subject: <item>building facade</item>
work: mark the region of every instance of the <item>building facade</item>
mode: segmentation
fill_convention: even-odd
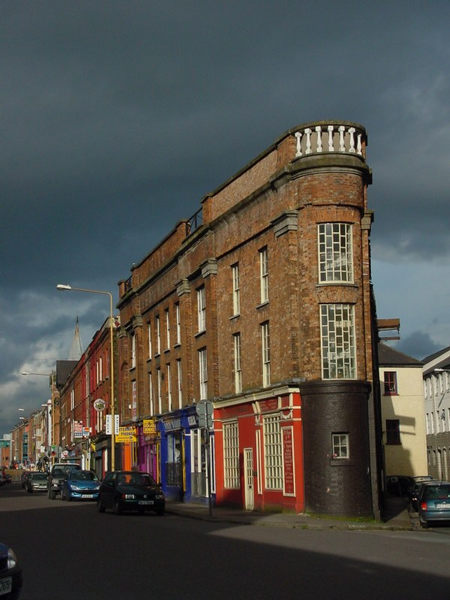
[[[428,474],[425,421],[424,414],[424,400],[422,370],[422,362],[404,354],[385,344],[380,342],[378,350],[381,390],[381,399],[385,464],[386,475],[404,475],[415,476]]]
[[[121,423],[134,429],[134,439],[121,447],[124,460],[146,468],[160,481],[169,496],[201,501],[213,493],[216,503],[263,509],[275,506],[293,510],[354,515],[373,515],[378,509],[380,467],[377,429],[379,407],[373,349],[377,339],[370,279],[370,230],[373,216],[367,205],[367,189],[372,177],[366,161],[366,129],[352,122],[314,122],[289,130],[261,154],[202,201],[201,210],[190,219],[180,222],[147,256],[132,268],[131,276],[119,283],[120,332],[119,337],[119,408]],[[206,399],[214,406],[213,429],[207,433],[198,426],[197,404]]]
[[[95,470],[101,478],[111,466],[111,435],[106,434],[106,415],[111,413],[111,350],[110,319],[108,318],[94,335],[87,349],[78,361],[57,361],[57,379],[60,371],[61,386],[59,386],[58,411],[60,435],[60,448],[59,457],[80,461],[82,468]],[[114,360],[117,360],[115,342],[118,322],[113,318],[113,332]],[[116,465],[116,468],[120,468],[120,463]]]
[[[440,351],[423,359],[423,379],[425,402],[425,415],[427,438],[428,472],[436,479],[449,480],[450,476],[450,346]]]

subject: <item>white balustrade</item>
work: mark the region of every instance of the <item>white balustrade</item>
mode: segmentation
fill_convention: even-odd
[[[295,133],[296,143],[296,157],[300,157],[311,154],[328,152],[351,153],[363,156],[363,132],[352,126],[348,125],[319,125],[312,127],[314,128],[307,127]]]

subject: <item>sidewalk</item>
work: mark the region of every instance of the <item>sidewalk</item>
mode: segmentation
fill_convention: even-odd
[[[309,529],[370,530],[410,530],[417,529],[417,522],[400,503],[400,499],[387,500],[387,521],[360,521],[356,519],[347,519],[340,517],[287,513],[268,513],[253,511],[246,511],[236,508],[212,507],[211,514],[208,505],[200,504],[173,502],[166,502],[166,512],[187,518],[193,518],[212,522],[273,527]]]

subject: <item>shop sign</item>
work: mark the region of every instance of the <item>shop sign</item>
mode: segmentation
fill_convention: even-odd
[[[156,423],[154,419],[144,419],[143,422],[143,434],[145,435],[149,435],[156,434]]]
[[[75,421],[73,425],[73,428],[74,438],[82,438],[83,436],[83,426],[82,422],[77,422]]]
[[[168,431],[179,429],[181,429],[181,420],[180,418],[176,418],[169,421],[165,421],[164,424],[165,430]]]
[[[129,443],[137,441],[137,434],[135,426],[124,426],[119,428],[119,433],[115,436],[115,441],[119,443]]]
[[[284,478],[284,495],[295,495],[294,467],[293,452],[293,436],[292,427],[282,427],[283,445]]]

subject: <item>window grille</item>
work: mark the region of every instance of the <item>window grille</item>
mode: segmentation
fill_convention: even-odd
[[[282,446],[282,441],[279,415],[271,415],[263,417],[264,441],[264,455],[265,477],[265,484],[267,489],[283,489],[283,469]]]
[[[352,305],[340,304],[325,304],[320,306],[321,326],[322,368],[322,375],[323,379],[352,379],[356,378],[356,364],[354,334],[354,309]]]
[[[352,232],[352,225],[343,223],[326,223],[318,225],[319,270],[319,280],[321,283],[330,282],[353,282],[353,276]]]
[[[223,423],[224,464],[224,487],[227,489],[240,489],[240,484],[239,450],[239,445],[238,422]]]

